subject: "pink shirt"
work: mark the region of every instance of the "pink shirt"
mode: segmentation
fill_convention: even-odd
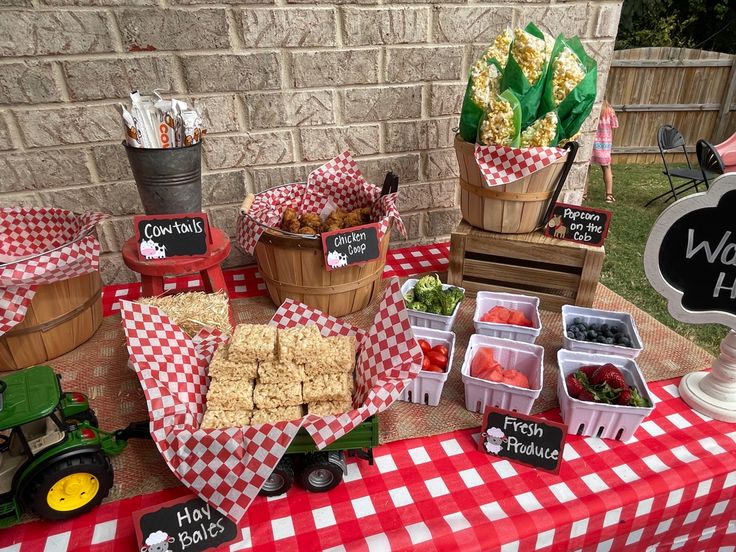
[[[611,154],[613,135],[613,129],[618,128],[619,124],[614,109],[610,108],[601,113],[598,124],[598,127],[595,135],[591,162],[596,164],[606,166],[611,164]]]

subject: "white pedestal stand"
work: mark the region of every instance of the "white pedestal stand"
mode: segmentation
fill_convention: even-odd
[[[722,340],[720,347],[720,354],[712,363],[712,372],[691,372],[682,378],[679,388],[680,394],[684,401],[694,409],[708,416],[721,421],[736,423],[736,331],[730,330],[726,337]]]

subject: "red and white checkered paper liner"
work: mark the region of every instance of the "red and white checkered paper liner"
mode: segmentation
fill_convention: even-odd
[[[0,265],[0,336],[7,332],[24,319],[37,285],[48,284],[89,273],[98,269],[100,246],[98,240],[90,232],[98,222],[107,216],[101,213],[85,213],[80,215],[60,209],[36,208],[2,208],[0,212],[0,250],[6,262]],[[19,260],[6,260],[16,256]]]
[[[490,187],[508,184],[527,176],[548,166],[566,155],[566,149],[553,147],[515,148],[500,146],[487,146],[476,144],[474,156],[486,183]]]
[[[238,218],[237,229],[237,241],[246,253],[252,254],[265,226],[278,227],[286,208],[290,207],[301,213],[319,213],[331,199],[339,209],[348,210],[372,205],[372,220],[379,221],[378,237],[380,241],[393,222],[402,236],[406,237],[406,232],[398,210],[395,206],[397,194],[389,194],[381,197],[379,188],[365,180],[349,152],[345,151],[337,157],[311,172],[306,183],[296,183],[273,188],[256,195],[247,217],[241,214]]]
[[[355,335],[358,342],[358,360],[356,368],[357,390],[354,399],[355,409],[338,416],[307,415],[297,420],[227,429],[198,429],[204,412],[208,384],[206,370],[215,347],[225,338],[218,332],[202,332],[192,340],[164,314],[152,306],[122,300],[121,311],[129,354],[144,391],[151,421],[151,433],[156,445],[169,467],[182,483],[231,519],[239,521],[284,454],[300,427],[305,427],[320,449],[347,433],[370,416],[388,408],[421,368],[421,351],[413,336],[397,279],[393,279],[387,287],[372,327],[365,332],[300,303],[288,300],[278,309],[270,323],[280,328],[312,323],[319,327],[323,335]]]

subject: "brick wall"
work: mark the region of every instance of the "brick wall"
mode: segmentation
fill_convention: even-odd
[[[191,101],[203,111],[208,135],[204,143],[203,201],[213,223],[233,234],[237,208],[247,191],[257,192],[277,184],[304,179],[309,170],[347,148],[353,152],[367,178],[380,185],[385,171],[394,170],[401,177],[400,205],[411,243],[445,237],[460,218],[456,200],[456,162],[451,145],[470,63],[501,29],[533,21],[550,33],[578,34],[599,64],[599,95],[604,90],[622,1],[541,1],[529,0],[482,2],[419,0],[340,0],[333,2],[298,0],[225,0],[221,3],[202,0],[1,0],[0,5],[0,205],[39,205],[105,211],[112,217],[100,226],[103,272],[106,282],[132,281],[117,252],[132,231],[131,216],[142,209],[122,146],[121,122],[114,106],[134,88],[153,89]],[[593,119],[587,123],[579,160],[569,178],[564,199],[574,201],[580,197],[592,145]],[[228,264],[240,264],[250,261],[235,251]]]

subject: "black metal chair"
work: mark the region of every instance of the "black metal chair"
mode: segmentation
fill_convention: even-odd
[[[680,132],[673,126],[668,124],[662,126],[658,129],[657,138],[658,146],[664,167],[663,173],[668,179],[670,190],[651,199],[644,206],[648,206],[656,200],[666,197],[665,202],[671,199],[677,199],[678,192],[681,193],[693,188],[698,189],[698,185],[706,182],[703,173],[699,167],[693,167],[688,156],[684,138]],[[685,157],[688,167],[686,168],[669,168],[665,155],[674,151],[678,154],[681,150]],[[685,181],[676,185],[674,179],[681,179]]]
[[[719,154],[713,145],[704,139],[699,139],[696,145],[696,154],[702,173],[703,179],[707,189],[714,178],[724,173],[724,164]]]

